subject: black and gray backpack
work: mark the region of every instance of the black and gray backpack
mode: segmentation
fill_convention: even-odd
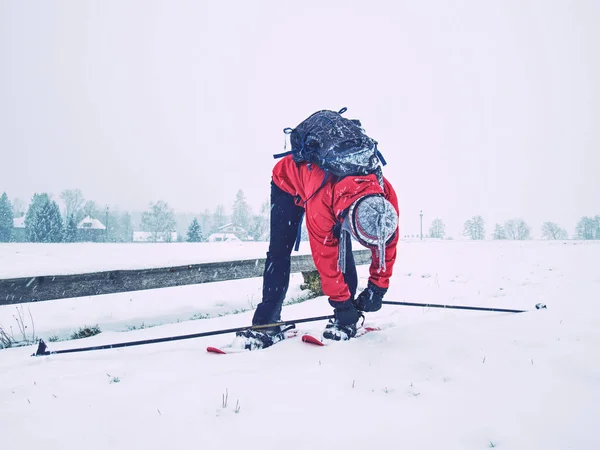
[[[351,175],[359,175],[376,174],[381,183],[381,165],[387,164],[377,147],[378,143],[366,134],[359,120],[342,117],[347,108],[343,107],[339,112],[324,110],[316,112],[303,121],[295,128],[285,128],[284,133],[290,135],[291,151],[273,155],[276,159],[291,154],[295,162],[308,162],[316,165],[323,169],[327,174],[331,173],[341,178]]]

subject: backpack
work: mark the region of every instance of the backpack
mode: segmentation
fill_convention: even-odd
[[[338,112],[323,110],[316,112],[303,121],[295,129],[287,128],[283,130],[286,135],[290,134],[291,151],[274,155],[276,159],[291,154],[296,163],[307,162],[315,164],[324,170],[327,174],[331,173],[341,178],[351,175],[365,175],[375,173],[381,178],[380,160],[382,165],[386,165],[386,161],[377,148],[377,141],[367,136],[361,125],[361,121],[354,119],[347,119],[341,116],[348,109],[344,107]]]

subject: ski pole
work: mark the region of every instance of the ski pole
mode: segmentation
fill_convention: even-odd
[[[332,319],[334,315],[328,315],[294,320],[284,321],[270,324],[241,327],[210,331],[192,334],[150,339],[94,346],[66,349],[54,351],[49,351],[45,342],[41,338],[39,341],[37,351],[30,356],[42,356],[54,354],[72,353],[97,350],[121,348],[125,347],[165,342],[204,337],[236,332],[251,329],[259,329],[277,326],[288,325],[293,325],[299,323]]]
[[[472,306],[449,305],[437,304],[428,304],[418,303],[404,302],[386,301],[382,301],[382,304],[394,305],[423,307],[436,308],[449,309],[470,310],[481,311],[496,312],[519,313],[531,311],[529,310],[503,309],[505,308],[478,307]],[[539,303],[535,305],[535,309],[546,309],[546,304]]]

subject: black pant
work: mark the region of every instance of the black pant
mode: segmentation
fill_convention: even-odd
[[[270,240],[263,277],[262,302],[258,305],[253,318],[253,325],[261,325],[280,321],[282,305],[288,289],[290,277],[291,255],[296,239],[301,220],[305,209],[295,204],[293,196],[285,192],[271,182],[270,235]],[[348,235],[346,257],[346,271],[344,277],[353,298],[356,292],[358,281],[355,263],[352,252],[351,240]]]

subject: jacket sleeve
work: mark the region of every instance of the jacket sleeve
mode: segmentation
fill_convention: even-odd
[[[306,218],[306,223],[308,231],[310,244],[314,263],[320,275],[323,292],[333,301],[344,301],[350,299],[350,292],[342,273],[338,266],[338,239],[334,236],[333,229],[335,225],[335,219],[332,214],[323,206],[310,205],[307,209]]]
[[[386,247],[385,252],[385,269],[379,269],[379,258],[376,250],[371,248],[372,256],[372,261],[369,270],[370,275],[368,280],[370,281],[379,287],[387,289],[389,286],[389,282],[392,275],[397,253],[397,246],[399,239],[399,226],[393,238]],[[386,179],[385,183],[384,196],[392,204],[399,216],[398,200],[395,191]]]
[[[303,195],[302,185],[299,168],[296,165],[291,156],[286,156],[279,161],[274,167],[272,171],[272,181],[281,189],[285,192],[295,197],[298,195]]]

